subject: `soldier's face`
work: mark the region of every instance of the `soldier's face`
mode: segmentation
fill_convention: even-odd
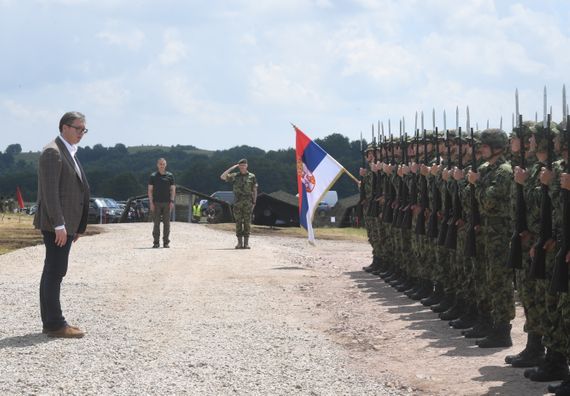
[[[510,147],[511,145],[511,152],[516,153],[518,153],[520,150],[520,139],[516,137],[512,137],[514,138],[511,138]]]
[[[374,155],[372,151],[368,151],[367,154],[367,161],[369,162],[373,161],[374,157]]]
[[[241,173],[245,173],[247,172],[248,164],[244,163],[240,163],[242,164],[239,164],[239,169]]]
[[[492,155],[492,151],[490,146],[486,144],[482,144],[481,147],[481,154],[484,159],[489,159]]]

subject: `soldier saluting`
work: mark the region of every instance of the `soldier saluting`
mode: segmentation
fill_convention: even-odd
[[[233,183],[233,189],[235,200],[233,207],[233,211],[236,224],[236,235],[239,243],[234,247],[237,249],[250,249],[249,244],[250,226],[253,208],[255,204],[257,196],[257,188],[258,186],[255,175],[247,170],[248,166],[247,159],[241,159],[238,163],[232,166],[222,173],[220,178],[227,182]],[[239,172],[229,173],[236,168],[239,168]]]

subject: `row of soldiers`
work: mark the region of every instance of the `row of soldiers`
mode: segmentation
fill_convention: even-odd
[[[402,137],[368,145],[363,153],[368,165],[361,168],[361,205],[369,240],[372,246],[373,262],[363,270],[381,277],[399,291],[429,307],[467,338],[474,338],[480,348],[512,347],[511,322],[515,316],[515,288],[524,309],[527,344],[521,353],[505,357],[506,363],[516,367],[526,367],[524,375],[531,380],[549,382],[563,379],[562,384],[549,386],[549,390],[559,395],[570,395],[570,378],[567,359],[570,355],[570,302],[567,267],[570,262],[568,238],[570,176],[568,170],[568,122],[556,123],[522,122],[522,116],[510,137],[500,128],[462,134],[460,128],[443,132],[417,130],[414,137]],[[556,265],[566,266],[566,272],[559,273]]]
[[[17,206],[17,205],[16,201],[12,198],[10,198],[0,197],[0,213],[12,213],[16,210]]]

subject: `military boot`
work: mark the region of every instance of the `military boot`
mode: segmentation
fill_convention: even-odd
[[[454,300],[454,296],[450,295],[451,294],[446,294],[442,300],[437,304],[430,306],[430,308],[433,312],[437,313],[441,313],[451,308],[453,304]]]
[[[238,236],[237,238],[238,242],[236,246],[235,245],[235,249],[242,249],[243,247],[243,238],[242,236]]]
[[[250,249],[250,247],[248,243],[249,241],[249,236],[244,236],[243,250],[244,249]]]
[[[439,283],[435,283],[435,286],[431,295],[425,298],[421,299],[421,304],[425,306],[429,306],[437,304],[442,300],[444,296],[443,289],[442,285]]]
[[[407,289],[403,291],[404,295],[408,296],[408,297],[420,290],[424,285],[422,280],[414,278],[411,283],[409,287]]]
[[[555,393],[556,396],[570,396],[570,375],[569,375],[565,377],[565,379],[559,384],[555,384],[557,385],[552,384],[548,385],[548,392],[551,393]]]
[[[529,369],[525,370],[524,375],[532,381],[541,382],[549,382],[563,379],[568,376],[569,372],[566,356],[561,353],[548,348],[545,358],[541,364],[536,368]]]
[[[395,287],[398,292],[404,292],[407,290],[413,290],[416,286],[417,285],[413,278],[408,278],[404,283]]]
[[[477,311],[475,307],[471,306],[465,311],[465,313],[458,318],[449,322],[449,325],[454,328],[460,330],[464,329],[468,329],[474,326],[477,321]]]
[[[445,320],[448,321],[458,319],[465,311],[465,301],[460,298],[456,298],[454,303],[450,308],[443,312],[441,312],[439,316],[441,320]]]
[[[482,339],[476,341],[476,344],[481,348],[499,348],[510,347],[512,346],[511,331],[512,325],[509,323],[500,323],[502,324],[493,325],[486,336]]]
[[[462,335],[466,338],[484,338],[489,332],[491,328],[491,320],[487,317],[479,315],[478,320],[472,328],[468,329],[462,330]]]
[[[415,293],[410,295],[411,299],[416,301],[421,300],[430,296],[433,292],[434,287],[432,282],[428,280],[422,280],[422,287]]]
[[[363,270],[366,272],[371,273],[374,271],[378,270],[380,267],[380,261],[378,257],[377,256],[373,256],[373,258],[372,262],[369,266],[363,267]]]
[[[509,355],[505,357],[505,362],[515,367],[521,368],[526,367],[535,367],[540,365],[544,359],[545,354],[543,345],[542,344],[542,336],[536,333],[529,332],[527,335],[527,341],[525,349],[516,355]]]

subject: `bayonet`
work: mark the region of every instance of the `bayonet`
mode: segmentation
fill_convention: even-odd
[[[433,129],[435,132],[435,108],[433,108],[432,113],[432,119]]]
[[[388,134],[392,135],[391,134],[391,121],[389,118],[388,123]]]
[[[502,130],[503,128],[502,129],[503,123],[503,118],[501,114],[500,121],[499,129]]]
[[[456,131],[458,131],[459,127],[459,110],[457,105],[456,107]]]
[[[447,125],[446,120],[446,112],[444,109],[443,116],[443,123],[444,127],[443,129],[444,131],[447,130],[446,123]],[[434,123],[434,130],[435,128],[435,121]]]
[[[515,91],[515,113],[517,123],[519,119],[520,110],[519,112],[519,102],[518,87]],[[517,126],[519,126],[518,123]],[[514,127],[513,128],[514,130]]]
[[[422,109],[421,114],[421,129],[423,133],[424,130],[424,114]]]
[[[470,115],[469,106],[467,106],[466,111],[466,133],[468,133],[469,132],[471,128],[470,123]]]
[[[546,119],[546,115],[548,114],[546,109],[548,108],[547,104],[546,95],[546,84],[544,87],[544,93],[543,110],[542,108],[544,117],[542,120],[542,125],[545,129],[546,127],[547,122]]]
[[[487,119],[486,128],[487,129],[489,129],[489,119]]]
[[[566,85],[565,83],[562,87],[562,119],[565,120],[568,115],[568,111],[566,101]]]
[[[405,130],[405,117],[402,117],[402,130],[404,134],[406,133]]]
[[[417,131],[418,127],[418,114],[416,110],[415,115],[415,122],[414,131]]]
[[[515,128],[515,115],[516,114],[512,113],[512,129],[514,132]]]
[[[478,122],[476,122],[476,128],[474,129],[479,130],[478,126]]]

